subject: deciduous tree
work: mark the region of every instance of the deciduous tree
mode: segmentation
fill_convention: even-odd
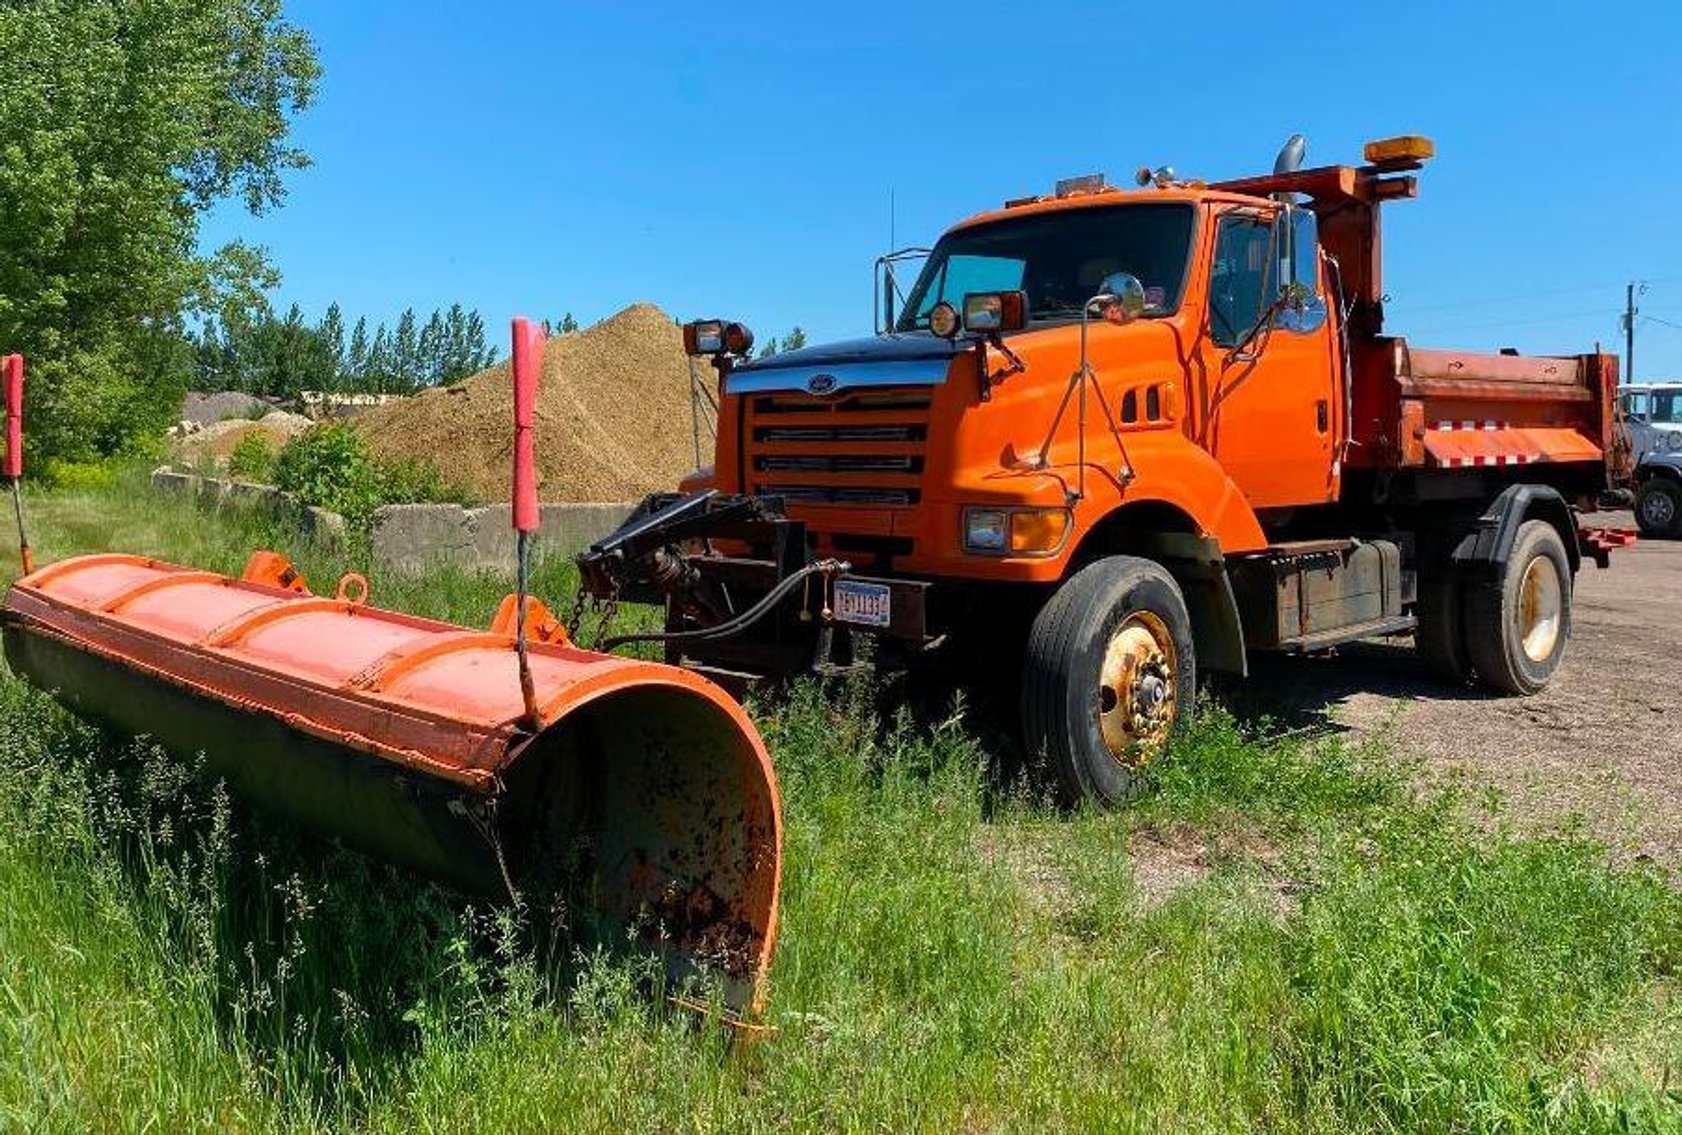
[[[290,117],[309,103],[319,71],[308,35],[284,19],[280,0],[9,0],[0,11],[0,350],[21,350],[35,360],[30,395],[35,452],[84,460],[136,447],[171,419],[193,362],[182,332],[184,313],[214,311],[226,326],[228,309],[258,300],[274,278],[257,249],[237,244],[205,257],[198,248],[199,220],[205,209],[233,197],[258,214],[284,199],[283,175],[308,163],[289,139]]]

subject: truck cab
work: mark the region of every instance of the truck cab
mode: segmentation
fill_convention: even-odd
[[[686,325],[686,344],[716,367],[719,428],[714,467],[644,506],[624,530],[586,555],[583,575],[593,593],[666,603],[668,655],[679,661],[749,673],[786,673],[858,662],[914,665],[931,657],[1019,673],[1025,745],[1045,755],[1068,798],[1121,799],[1195,701],[1198,668],[1244,674],[1254,651],[1320,651],[1367,636],[1416,633],[1426,662],[1446,676],[1524,694],[1542,688],[1564,654],[1572,577],[1586,549],[1571,508],[1591,502],[1628,451],[1614,427],[1615,359],[1597,354],[1538,359],[1417,349],[1384,331],[1380,206],[1417,195],[1415,172],[1434,151],[1427,140],[1409,136],[1368,145],[1365,165],[1299,169],[1290,146],[1270,175],[1212,184],[1145,169],[1131,190],[1083,177],[956,223],[928,250],[901,250],[878,259],[875,335],[751,360],[746,328],[720,319]]]
[[[1682,382],[1664,382],[1660,383],[1626,384],[1619,388],[1619,406],[1628,429],[1635,458],[1638,462],[1649,454],[1682,451]]]
[[[1620,412],[1627,427],[1636,464],[1634,513],[1643,535],[1657,537],[1682,537],[1682,381],[1623,385],[1619,391]]]

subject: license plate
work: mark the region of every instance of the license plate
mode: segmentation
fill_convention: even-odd
[[[836,621],[872,627],[889,627],[891,619],[891,593],[888,585],[845,580],[836,581],[834,593],[833,616]]]

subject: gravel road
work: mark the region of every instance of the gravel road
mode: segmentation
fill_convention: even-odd
[[[1579,818],[1623,858],[1648,857],[1672,869],[1682,869],[1682,542],[1645,541],[1615,553],[1605,572],[1587,564],[1576,580],[1574,632],[1566,660],[1548,689],[1531,698],[1509,698],[1447,687],[1428,676],[1414,659],[1409,640],[1348,646],[1327,659],[1259,658],[1242,709],[1281,716],[1287,724],[1319,725],[1387,738],[1400,755],[1421,759],[1427,774],[1461,777],[1470,785],[1497,789],[1509,816],[1524,824],[1551,827]],[[1623,513],[1605,521],[1633,529],[1632,518]]]

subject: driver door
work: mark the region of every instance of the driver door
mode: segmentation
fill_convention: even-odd
[[[1288,210],[1286,222],[1260,211],[1232,209],[1218,219],[1210,268],[1203,353],[1209,379],[1200,439],[1258,511],[1331,502],[1338,494],[1337,432],[1342,429],[1338,353],[1323,297],[1313,214],[1305,209]],[[1294,286],[1292,302],[1275,307],[1282,286]],[[1285,223],[1295,227],[1294,240],[1285,233]]]

